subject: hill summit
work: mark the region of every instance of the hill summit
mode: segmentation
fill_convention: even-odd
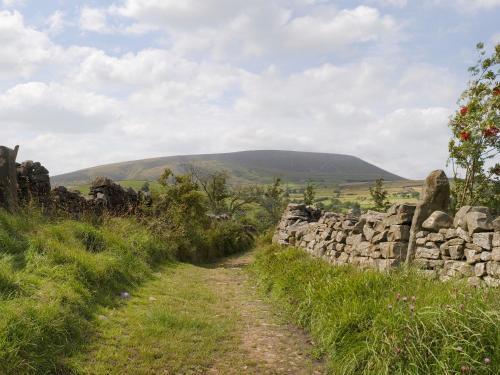
[[[405,179],[356,157],[349,155],[324,153],[270,150],[257,150],[226,153],[172,156],[124,162],[93,167],[52,177],[53,184],[75,185],[88,183],[92,179],[98,176],[105,176],[117,181],[132,180],[156,180],[167,167],[176,173],[184,173],[187,165],[193,165],[207,171],[216,171],[225,170],[231,175],[233,184],[257,184],[270,183],[274,177],[280,177],[287,182],[301,184],[309,180],[319,183],[344,183],[369,182],[381,177],[388,181],[401,180]]]

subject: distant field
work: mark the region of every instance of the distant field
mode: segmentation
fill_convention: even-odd
[[[316,199],[327,205],[331,203],[333,198],[338,199],[342,202],[358,202],[363,209],[373,206],[370,195],[369,189],[374,183],[356,183],[352,184],[344,184],[328,186],[322,185],[317,185],[316,190]],[[390,203],[416,203],[418,200],[418,193],[420,193],[423,185],[424,180],[403,180],[401,181],[390,181],[384,182],[384,187],[389,193],[388,199]],[[301,190],[304,186],[296,185],[288,185],[292,192],[289,197],[293,200],[301,200],[303,196]]]
[[[320,184],[316,184],[316,199],[326,205],[331,203],[333,198],[339,199],[342,202],[358,202],[363,209],[370,208],[373,204],[370,197],[369,188],[373,183],[356,183],[352,184],[342,184],[338,185]],[[403,180],[401,181],[390,181],[384,182],[384,188],[388,191],[389,195],[388,199],[390,203],[416,203],[419,197],[414,193],[420,193],[424,180]],[[140,190],[144,183],[149,182],[151,190],[155,190],[158,186],[157,181],[133,180],[116,181],[126,188],[130,187],[136,190]],[[289,183],[284,185],[291,191],[290,196],[291,200],[301,200],[303,196],[302,191],[305,185]],[[83,194],[88,194],[90,187],[90,183],[72,186],[68,187],[79,191]]]

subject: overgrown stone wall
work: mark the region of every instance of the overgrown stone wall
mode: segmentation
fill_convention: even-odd
[[[320,257],[333,264],[351,264],[364,268],[373,268],[384,271],[405,261],[410,231],[410,226],[415,207],[410,205],[396,205],[392,207],[385,213],[370,211],[360,216],[327,212],[321,213],[311,207],[298,204],[290,204],[285,211],[274,238],[274,242],[284,245],[291,245],[300,247],[305,249],[314,256]]]
[[[443,171],[433,171],[426,180],[421,201],[415,205],[401,204],[392,206],[387,212],[379,212],[369,211],[361,215],[322,212],[312,207],[298,204],[289,204],[284,213],[272,241],[282,245],[301,247],[314,256],[337,265],[350,264],[363,268],[369,268],[385,271],[406,262],[416,265],[427,276],[445,281],[455,277],[466,278],[471,285],[500,287],[500,217],[495,218],[487,207],[462,207],[452,219],[446,212],[449,201],[449,183]]]
[[[273,241],[278,244],[303,248],[312,255],[335,265],[351,264],[363,268],[370,268],[385,271],[405,262],[409,243],[411,224],[415,206],[407,205],[394,205],[385,213],[370,211],[358,217],[351,214],[340,214],[329,212],[321,212],[311,207],[299,204],[290,204],[286,209],[276,231]],[[414,263],[425,275],[445,281],[455,277],[467,278],[470,284],[477,285],[500,286],[500,235],[499,218],[493,219],[486,207],[465,207],[456,214],[455,219],[440,211],[435,211],[422,224],[423,229],[416,234],[416,251]]]
[[[151,197],[149,193],[136,192],[132,189],[126,189],[107,178],[101,177],[94,179],[88,196],[83,196],[80,192],[68,190],[66,187],[60,186],[51,189],[49,171],[38,162],[26,161],[20,164],[16,162],[18,146],[13,150],[6,147],[0,146],[0,207],[12,210],[19,206],[35,203],[47,211],[55,210],[65,212],[77,217],[87,213],[100,215],[105,212],[114,215],[129,215],[139,213],[141,207],[147,207],[151,205]]]

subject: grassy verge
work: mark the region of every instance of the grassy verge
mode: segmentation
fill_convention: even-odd
[[[458,374],[462,373],[485,374],[500,374],[500,290],[476,290],[459,283],[443,283],[427,280],[411,271],[395,271],[389,274],[359,271],[350,267],[335,267],[319,260],[313,259],[300,249],[268,245],[261,248],[253,268],[264,289],[279,306],[285,309],[292,320],[308,330],[316,341],[319,350],[327,356],[332,374]]]
[[[103,306],[112,306],[120,301],[120,292],[131,291],[150,277],[156,268],[163,264],[175,265],[175,256],[193,248],[200,253],[195,258],[206,259],[223,255],[247,248],[252,244],[250,238],[242,234],[241,226],[235,223],[221,223],[207,229],[199,228],[196,238],[179,235],[157,237],[150,229],[133,219],[120,218],[108,219],[97,226],[81,221],[47,218],[34,212],[12,215],[0,210],[0,374],[26,374],[69,373],[63,359],[81,347],[81,343],[93,332],[93,324],[97,309]]]
[[[229,312],[216,291],[206,285],[207,270],[189,264],[179,264],[174,267],[168,267],[155,274],[155,278],[136,291],[131,299],[126,305],[119,309],[107,308],[102,310],[96,328],[98,333],[84,352],[77,355],[71,360],[71,367],[75,372],[85,374],[170,374],[203,373],[214,361],[215,357],[224,356],[233,348],[237,346],[236,337],[232,333],[235,329],[236,316]]]
[[[66,371],[60,357],[72,351],[90,330],[89,322],[97,305],[113,303],[122,290],[130,289],[149,276],[153,265],[169,258],[170,248],[158,241],[147,231],[132,220],[122,219],[111,219],[98,228],[86,223],[69,220],[50,222],[35,213],[12,215],[0,211],[0,373],[54,373]]]

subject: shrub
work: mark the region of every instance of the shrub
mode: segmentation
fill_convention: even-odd
[[[455,374],[459,373],[492,374],[500,373],[500,296],[498,290],[476,290],[458,282],[443,283],[423,278],[413,270],[396,270],[386,275],[373,271],[361,271],[348,266],[336,267],[308,256],[303,250],[292,248],[285,249],[275,246],[267,246],[260,251],[253,269],[265,291],[280,305],[295,322],[309,330],[317,343],[319,352],[326,355],[332,374]]]

